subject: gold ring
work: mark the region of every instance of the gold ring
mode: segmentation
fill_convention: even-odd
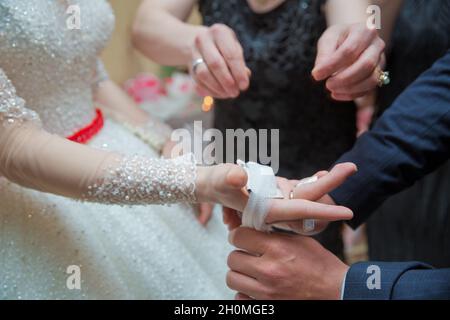
[[[389,84],[390,84],[391,80],[390,77],[390,73],[388,71],[384,71],[380,70],[379,73],[378,81],[378,85],[380,88]]]
[[[289,200],[290,200],[294,199],[294,190],[291,190],[289,194]]]

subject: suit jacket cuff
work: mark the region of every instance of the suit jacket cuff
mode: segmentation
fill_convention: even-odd
[[[425,264],[418,262],[389,263],[383,262],[361,262],[351,266],[347,273],[344,288],[344,300],[388,300],[392,299],[392,294],[396,284],[400,277],[406,272],[413,269],[430,269],[431,267]]]

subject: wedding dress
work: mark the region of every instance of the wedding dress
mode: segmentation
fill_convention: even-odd
[[[0,225],[0,299],[88,299],[157,298],[203,299],[232,298],[232,293],[225,286],[226,258],[230,249],[225,228],[216,215],[205,229],[197,222],[189,203],[194,201],[195,164],[189,156],[172,160],[160,160],[157,152],[117,123],[105,119],[103,128],[85,146],[65,139],[92,122],[96,115],[92,91],[105,74],[97,57],[110,35],[114,21],[112,10],[105,0],[58,1],[54,0],[0,0],[0,177]],[[66,8],[71,3],[80,7],[80,29],[68,29]],[[80,287],[68,285],[74,265],[79,271]],[[180,203],[169,206],[154,205]]]

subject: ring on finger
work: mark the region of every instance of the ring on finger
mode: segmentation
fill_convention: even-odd
[[[294,199],[294,190],[291,190],[289,194],[289,200],[290,200]]]
[[[390,77],[390,73],[387,71],[378,70],[379,75],[378,76],[378,85],[380,88],[389,84],[391,80]]]
[[[305,234],[310,234],[314,232],[316,227],[316,223],[315,219],[304,219],[302,223],[302,230]],[[315,175],[310,177],[302,179],[298,183],[291,192],[290,191],[289,198],[290,200],[294,199],[294,192],[295,188],[296,188],[303,185],[313,183],[317,181],[319,178]]]
[[[198,68],[201,64],[206,64],[203,58],[199,58],[194,60],[193,59],[192,66],[192,73],[195,75]]]

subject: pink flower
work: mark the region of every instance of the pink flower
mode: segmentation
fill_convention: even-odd
[[[125,89],[130,96],[134,99],[136,103],[141,103],[145,101],[155,101],[159,100],[161,96],[167,95],[166,91],[162,83],[159,78],[154,75],[150,74],[139,74],[136,78],[128,80],[125,84]]]
[[[141,74],[127,81],[124,86],[126,91],[134,100],[137,104],[142,105],[148,102],[153,103],[166,103],[170,101],[174,102],[170,104],[176,105],[188,103],[196,95],[195,88],[195,83],[189,75],[180,73],[174,73],[172,77],[161,79],[152,74]]]

